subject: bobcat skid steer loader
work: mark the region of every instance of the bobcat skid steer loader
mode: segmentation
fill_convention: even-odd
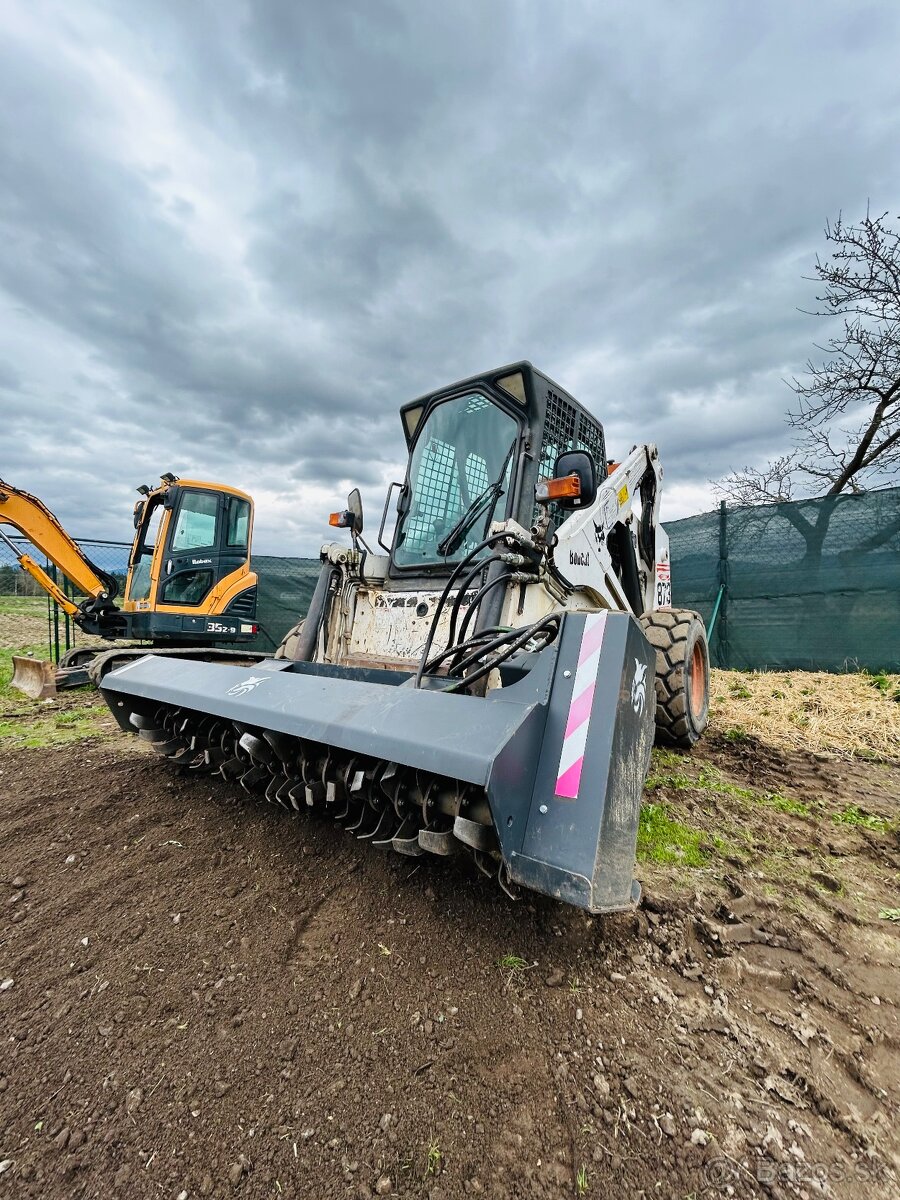
[[[658,520],[662,471],[654,445],[637,446],[619,463],[608,463],[601,424],[560,387],[523,361],[438,390],[401,408],[409,455],[406,478],[389,489],[375,553],[363,539],[362,505],[357,490],[330,523],[349,530],[349,543],[323,546],[322,571],[306,618],[288,635],[275,657],[244,668],[187,658],[146,658],[107,673],[100,687],[118,722],[184,770],[213,773],[290,810],[328,812],[362,840],[411,856],[468,854],[510,894],[525,886],[597,913],[627,908],[639,894],[633,871],[641,793],[654,736],[687,749],[705,728],[708,703],[708,656],[704,626],[696,613],[672,609],[668,540]],[[394,489],[398,490],[391,543],[383,541]]]

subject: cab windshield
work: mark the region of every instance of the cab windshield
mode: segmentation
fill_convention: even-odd
[[[513,417],[481,395],[470,394],[437,404],[429,413],[414,445],[409,471],[410,503],[397,522],[393,558],[395,566],[407,568],[425,564],[456,563],[481,543],[495,517],[505,515],[507,493],[512,474],[518,426]]]

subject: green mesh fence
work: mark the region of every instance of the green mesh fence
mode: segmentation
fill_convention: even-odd
[[[0,649],[27,650],[40,654],[44,645],[55,662],[71,646],[104,645],[100,639],[88,638],[49,598],[37,582],[20,568],[14,554],[0,541]],[[257,620],[260,634],[251,643],[241,643],[265,652],[275,651],[287,631],[306,614],[320,569],[318,559],[254,555],[251,563],[259,578]],[[118,577],[120,598],[124,594],[130,543],[76,539],[89,559],[103,570]],[[40,563],[69,595],[75,595],[70,585],[32,544],[22,537],[12,536],[18,551],[27,553]]]
[[[318,559],[265,556],[253,554],[252,567],[258,575],[258,592],[257,621],[260,633],[252,644],[256,650],[275,651],[286,632],[306,614],[322,566]]]
[[[900,671],[900,487],[864,493],[774,505],[729,508],[666,524],[671,543],[673,605],[698,610],[712,627],[711,650],[715,665],[743,669],[876,670]]]

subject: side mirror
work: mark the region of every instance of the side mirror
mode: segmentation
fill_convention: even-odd
[[[140,500],[135,502],[133,514],[133,522],[135,530],[139,529],[144,508],[146,502],[144,500]]]
[[[348,495],[348,511],[352,514],[353,520],[353,532],[358,535],[363,531],[363,506],[360,492],[358,488],[354,488]]]
[[[562,454],[557,458],[554,470],[555,477],[576,475],[580,483],[580,494],[568,501],[562,501],[562,507],[576,509],[586,507],[593,503],[596,497],[597,489],[596,467],[592,456],[585,450],[574,450]]]
[[[355,537],[361,534],[363,526],[363,512],[361,496],[359,490],[355,488],[350,493],[348,497],[348,505],[347,509],[339,512],[331,513],[329,517],[329,525],[333,527],[350,529],[353,536]]]
[[[536,486],[536,499],[543,504],[555,503],[565,510],[581,509],[592,504],[597,494],[596,470],[593,458],[587,451],[575,450],[560,454],[556,460],[553,479],[539,482]]]

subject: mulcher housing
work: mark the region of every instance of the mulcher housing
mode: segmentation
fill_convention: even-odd
[[[382,778],[387,768],[414,770],[419,796],[437,788],[436,803],[464,835],[466,821],[484,831],[482,851],[497,848],[484,821],[467,816],[486,802],[511,881],[595,912],[624,909],[636,898],[633,870],[640,793],[653,736],[652,705],[632,698],[634,682],[653,670],[653,651],[637,624],[624,613],[589,615],[567,614],[560,636],[519,680],[480,697],[416,690],[402,673],[277,660],[261,661],[248,672],[246,668],[151,656],[106,676],[100,689],[124,731],[140,731],[161,746],[187,732],[211,746],[233,738],[235,779],[253,772],[252,786],[275,795],[284,786],[286,805],[345,809],[355,771],[371,774],[359,781],[375,818],[391,803]],[[576,704],[588,688],[595,698],[581,721]],[[200,720],[214,717],[219,727],[211,739]],[[405,795],[397,815],[403,817],[409,802]],[[576,756],[566,752],[574,737]],[[247,757],[240,758],[242,735]]]

